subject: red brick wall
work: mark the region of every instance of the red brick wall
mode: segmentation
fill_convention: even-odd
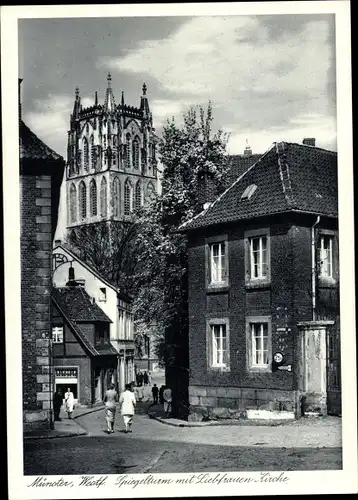
[[[54,363],[55,366],[63,366],[78,367],[78,379],[79,403],[83,405],[91,405],[91,382],[92,384],[91,375],[91,359],[88,357],[72,357],[70,358],[55,358]]]
[[[52,404],[51,385],[51,363],[49,355],[50,321],[51,260],[51,176],[30,176],[22,175],[20,179],[21,197],[21,288],[22,332],[23,397],[24,429],[51,425],[51,408]]]
[[[311,225],[294,225],[287,220],[282,219],[275,222],[263,221],[260,225],[222,229],[217,229],[216,232],[191,236],[189,242],[189,327],[190,386],[215,386],[265,389],[269,398],[272,390],[291,391],[295,389],[295,339],[297,331],[296,326],[298,322],[312,319],[311,243]],[[271,316],[272,336],[272,353],[282,350],[287,364],[293,364],[293,372],[281,371],[260,373],[248,372],[246,365],[246,316]],[[245,288],[245,263],[244,240],[245,230],[270,227],[271,263],[271,284],[269,288],[255,289]],[[229,234],[229,291],[209,295],[205,288],[205,235],[222,234]],[[206,318],[229,318],[230,326],[230,372],[214,372],[207,369],[206,336]],[[331,297],[338,292],[331,289],[320,292],[320,305],[325,297],[325,302],[331,304]]]

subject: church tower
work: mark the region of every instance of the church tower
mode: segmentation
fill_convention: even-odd
[[[157,190],[158,175],[156,153],[157,138],[155,134],[147,96],[147,86],[143,84],[139,108],[125,104],[123,91],[120,104],[116,104],[112,86],[111,75],[108,74],[103,106],[99,104],[97,92],[94,97],[94,104],[86,109],[82,107],[79,89],[76,88],[74,105],[70,120],[70,129],[68,133],[68,145],[66,175],[67,229],[102,221],[123,221],[130,220],[134,210],[144,205]]]

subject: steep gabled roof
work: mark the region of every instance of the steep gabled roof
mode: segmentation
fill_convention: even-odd
[[[20,124],[19,136],[20,138],[20,159],[43,160],[56,160],[63,159],[62,157],[50,148],[37,137],[21,119]]]
[[[194,218],[181,226],[180,230],[185,231],[212,225],[290,211],[297,211],[333,217],[338,217],[337,153],[306,145],[283,142],[275,144],[250,167],[223,193],[202,212]],[[256,186],[251,197],[241,198],[248,186]]]
[[[71,321],[80,322],[100,322],[113,323],[110,319],[96,303],[92,301],[90,297],[82,286],[66,286],[66,287],[53,289],[53,294],[56,300],[61,306],[62,310]]]
[[[55,288],[52,289],[52,301],[68,324],[72,330],[75,336],[84,349],[90,356],[109,355],[116,355],[118,354],[114,347],[110,344],[103,346],[95,346],[87,336],[85,330],[84,332],[81,325],[85,322],[104,322],[109,323],[111,321],[96,304],[92,304],[89,297],[84,290],[79,287],[66,287],[57,289]],[[94,311],[88,315],[92,317],[92,320],[87,318],[83,319],[84,314],[87,314],[89,307],[87,303],[88,299],[93,307]],[[86,309],[84,313],[78,311],[78,307],[82,301],[86,301]],[[75,305],[71,305],[71,299],[75,299]],[[82,295],[81,291],[84,294],[82,298],[78,298]]]
[[[98,273],[99,272],[89,264],[75,253],[67,247],[62,244],[59,244],[54,247],[53,251],[60,249],[70,255],[73,259],[77,261],[99,280],[103,282],[107,286],[112,289],[125,301],[130,301],[133,299],[129,295],[123,292],[117,287],[112,283]]]

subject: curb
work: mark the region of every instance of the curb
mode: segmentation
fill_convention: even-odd
[[[76,422],[76,426],[80,429],[77,433],[71,432],[66,432],[55,434],[43,435],[35,436],[37,435],[31,436],[33,435],[24,436],[23,439],[26,440],[52,439],[58,438],[75,437],[80,436],[89,435],[89,432],[85,430],[82,426]],[[102,410],[103,410],[104,406],[99,407],[91,408],[82,412],[81,414],[74,416],[72,420],[76,420],[81,417],[88,414]]]
[[[83,435],[88,435],[89,433],[78,424],[75,424],[81,429],[76,433],[70,432],[64,433],[54,434],[35,436],[31,436],[31,435],[22,437],[25,440],[29,440],[50,439],[62,438],[71,437],[75,437]]]
[[[178,422],[171,422],[167,420],[162,417],[158,417],[148,411],[154,405],[152,404],[147,411],[149,418],[153,419],[163,424],[175,427],[185,428],[188,427],[202,427],[225,426],[253,426],[272,427],[276,427],[286,425],[290,423],[296,422],[296,420],[284,420],[268,421],[249,419],[251,420],[242,420],[244,419],[236,420],[215,421],[201,422],[190,422],[186,421]]]

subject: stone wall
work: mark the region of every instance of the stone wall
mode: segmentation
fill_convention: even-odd
[[[51,177],[44,175],[40,176],[24,175],[20,177],[21,199],[21,288],[22,334],[23,396],[23,419],[25,431],[37,428],[51,428],[53,419],[52,414],[52,391],[53,377],[50,352],[51,324],[50,309],[51,275]]]
[[[293,412],[297,411],[296,395],[295,391],[291,391],[268,389],[258,389],[234,387],[194,386],[189,386],[189,391],[190,411],[189,420],[193,421],[223,419],[233,419],[246,418],[246,412],[248,409],[267,410],[283,412]]]

